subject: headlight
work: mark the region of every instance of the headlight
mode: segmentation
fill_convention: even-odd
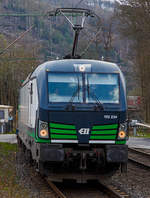
[[[48,139],[49,138],[48,127],[48,123],[47,122],[39,121],[39,137],[41,138]]]
[[[44,138],[47,137],[48,137],[48,133],[47,130],[43,130],[45,129],[41,130],[40,131],[40,136]]]
[[[118,140],[122,140],[126,139],[127,135],[127,123],[124,123],[120,124],[118,135]]]
[[[125,139],[126,135],[126,132],[124,131],[120,131],[118,134],[118,139]]]

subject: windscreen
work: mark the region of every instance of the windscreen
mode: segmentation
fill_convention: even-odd
[[[82,85],[82,75],[78,73],[72,74],[74,73],[49,73],[48,76],[48,86],[49,98],[49,102],[70,102],[71,98],[73,98],[73,102],[82,102],[82,93],[81,89]]]
[[[48,73],[48,89],[49,101],[50,103],[61,102],[85,103],[94,103],[99,102],[103,104],[104,103],[117,104],[119,103],[119,78],[118,74],[105,74],[99,73],[95,74],[89,73],[90,74],[76,73]]]
[[[119,89],[118,74],[87,74],[87,81],[86,83],[88,87],[87,92],[87,101],[88,103],[92,103],[96,100],[98,100],[102,103],[119,103]]]

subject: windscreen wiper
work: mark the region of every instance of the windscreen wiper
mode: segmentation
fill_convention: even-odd
[[[78,93],[78,101],[79,99],[80,86],[79,81],[79,76],[78,79],[78,87],[77,88],[73,93],[66,107],[66,110],[69,110],[71,106],[71,110],[74,110],[74,107],[72,103],[73,103],[74,99],[77,95]]]
[[[101,102],[94,92],[91,92],[89,84],[88,76],[87,78],[87,86],[88,98],[91,96],[96,102],[96,106],[97,106],[96,110],[104,110],[103,104]]]

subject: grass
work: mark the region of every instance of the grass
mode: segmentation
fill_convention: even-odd
[[[137,129],[137,136],[136,137],[143,138],[150,138],[150,129]],[[130,133],[130,137],[135,137],[134,135],[133,134],[133,129]]]
[[[16,144],[0,143],[0,198],[29,198],[29,194],[26,189],[25,191],[24,188],[24,187],[20,185],[16,175],[16,170],[15,163],[16,163],[15,159],[17,150],[17,146]]]
[[[5,155],[3,154],[8,155],[11,153],[15,153],[17,150],[17,144],[2,143],[0,143],[0,144],[0,156],[1,154]]]
[[[9,132],[5,132],[4,134],[16,134],[16,129],[14,128],[13,130]]]

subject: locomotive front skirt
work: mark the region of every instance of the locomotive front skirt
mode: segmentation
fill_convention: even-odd
[[[128,125],[126,115],[127,108],[126,99],[126,91],[124,78],[122,73],[116,64],[100,61],[71,59],[69,60],[60,60],[47,62],[37,67],[33,73],[31,73],[23,84],[20,93],[19,105],[18,138],[19,144],[24,146],[31,159],[35,162],[37,169],[43,174],[48,175],[49,172],[58,173],[65,171],[73,171],[77,172],[88,171],[92,172],[96,171],[100,174],[105,174],[114,172],[120,167],[126,167],[128,156],[126,141],[128,137]]]

